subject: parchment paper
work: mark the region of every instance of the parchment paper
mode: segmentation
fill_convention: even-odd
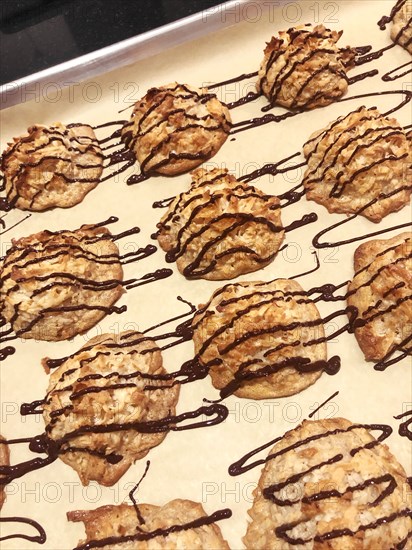
[[[219,524],[232,549],[241,548],[253,491],[259,477],[259,467],[235,479],[229,476],[227,467],[245,453],[295,427],[336,390],[340,392],[316,417],[343,416],[354,422],[390,424],[395,430],[387,442],[410,476],[412,472],[410,440],[398,436],[399,422],[392,417],[412,408],[411,357],[381,372],[374,371],[372,363],[366,363],[353,334],[344,333],[328,343],[328,354],[342,356],[342,369],[335,377],[324,374],[316,384],[294,397],[257,402],[231,397],[226,400],[230,417],[220,426],[169,434],[161,445],[149,453],[151,468],[137,495],[138,501],[161,504],[178,497],[201,501],[208,513],[229,506],[234,515]],[[266,41],[277,31],[305,22],[323,23],[329,28],[345,30],[340,45],[362,46],[370,43],[375,51],[390,43],[389,30],[380,31],[376,23],[382,15],[389,13],[394,2],[381,0],[317,2],[255,3],[242,23],[93,80],[62,90],[52,84],[37,90],[38,98],[1,112],[1,147],[32,124],[84,122],[93,125],[129,117],[131,110],[118,114],[119,110],[132,104],[152,86],[178,81],[201,86],[258,70]],[[88,339],[99,333],[146,328],[187,310],[176,298],[178,294],[196,305],[206,301],[221,282],[186,281],[173,264],[168,266],[160,249],[153,256],[125,267],[125,277],[137,277],[163,267],[172,267],[174,276],[127,292],[116,305],[128,304],[126,313],[107,317],[85,335],[60,343],[17,341],[15,354],[1,364],[1,434],[7,438],[27,437],[42,433],[44,426],[41,416],[20,417],[19,404],[43,398],[49,381],[40,363],[43,357],[62,357],[79,349]],[[83,524],[68,524],[65,512],[123,502],[144,471],[145,460],[137,462],[112,489],[92,484],[83,488],[75,472],[59,460],[8,485],[2,516],[25,516],[40,522],[47,531],[46,550],[73,549],[84,535]],[[36,213],[0,237],[3,256],[12,239],[43,230],[75,229],[84,223],[97,223],[115,214],[120,220],[110,229],[117,234],[138,224],[141,234],[118,241],[121,254],[153,242],[151,236],[164,210],[152,209],[152,203],[188,188],[190,175],[171,178],[157,177],[133,186],[126,186],[126,178],[139,170],[136,166],[118,177],[101,184],[73,209]],[[227,166],[237,177],[298,152],[313,131],[363,104],[387,111],[402,99],[393,95],[342,102],[294,117],[279,124],[272,123],[236,134],[233,142],[230,137],[209,166]],[[322,229],[344,218],[304,199],[282,211],[284,225],[310,212],[317,212],[319,221],[287,234],[285,242],[289,245],[267,268],[238,280],[270,280],[276,277],[292,277],[314,267],[312,237]],[[353,252],[360,243],[318,250],[321,269],[298,280],[305,289],[328,282],[341,283],[353,277]],[[380,77],[388,70],[410,60],[409,54],[398,45],[377,60],[353,70],[349,76],[376,68],[380,74],[350,86],[348,96],[378,90],[411,89],[410,76],[386,84]],[[324,238],[335,241],[411,221],[410,205],[401,211],[386,217],[378,226],[360,217]],[[208,378],[182,387],[178,413],[201,407],[203,398],[216,399],[218,395]],[[276,177],[265,175],[252,183],[268,193],[280,194],[301,182],[303,168]],[[172,372],[194,355],[191,341],[164,353],[165,367]],[[216,91],[221,99],[229,103],[253,90],[253,79],[231,84]],[[262,115],[260,109],[267,101],[262,98],[231,111],[234,122]],[[11,447],[12,464],[34,457],[23,444]],[[1,549],[31,549],[38,545],[17,539],[0,543]],[[411,104],[394,114],[401,124],[411,124]],[[318,307],[323,317],[344,304],[319,302]],[[24,218],[25,213],[16,211],[7,215],[7,227]],[[21,526],[0,524],[2,534],[21,531]],[[325,328],[329,334],[347,320],[342,316]],[[105,137],[117,128],[100,129],[98,136]],[[23,97],[30,98],[30,90],[22,90]],[[381,237],[395,236],[397,230]]]

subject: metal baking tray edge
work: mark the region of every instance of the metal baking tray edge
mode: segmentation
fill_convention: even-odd
[[[248,6],[261,10],[262,14],[269,9],[269,2],[262,0],[230,0],[214,7],[197,13],[160,27],[57,65],[22,78],[0,86],[0,110],[41,97],[41,87],[52,82],[55,87],[63,88],[108,72],[117,68],[125,66],[154,55],[178,45],[240,22],[248,17]],[[285,1],[280,0],[279,4]]]

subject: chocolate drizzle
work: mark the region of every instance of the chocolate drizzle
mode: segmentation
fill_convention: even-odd
[[[407,37],[407,32],[410,31],[412,24],[412,14],[403,27],[401,27],[397,35],[393,38],[394,44],[392,45],[398,44],[406,48],[412,43],[412,38]],[[389,16],[384,16],[378,21],[378,25],[381,30],[385,30],[388,23],[393,22],[397,14],[401,11],[408,1],[409,0],[397,0],[395,6],[393,7]]]
[[[375,521],[365,525],[361,524],[356,531],[354,531],[348,528],[342,529],[334,529],[321,535],[317,535],[311,539],[296,538],[288,535],[288,532],[294,528],[298,523],[286,524],[276,528],[275,532],[278,537],[292,545],[304,544],[312,541],[321,543],[345,536],[354,537],[358,534],[366,531],[375,529],[382,525],[391,523],[397,519],[404,517],[408,517],[412,518],[412,510],[406,509],[387,516],[382,517]],[[396,546],[395,550],[401,550],[405,547],[403,541]],[[357,486],[355,489],[360,490]]]
[[[13,257],[13,265],[20,270],[24,271],[27,267],[39,264],[40,270],[42,262],[57,260],[61,257],[69,254],[74,258],[80,258],[97,265],[127,264],[141,260],[153,254],[158,249],[151,244],[123,255],[115,254],[97,254],[91,250],[86,248],[87,244],[109,241],[115,241],[141,232],[138,227],[131,228],[117,235],[112,235],[107,232],[98,233],[98,229],[110,223],[117,222],[117,217],[112,217],[91,227],[96,231],[80,236],[75,242],[63,241],[58,245],[53,238],[58,235],[65,235],[65,231],[47,233],[51,236],[44,241],[40,256],[30,259],[26,259],[32,251],[31,247],[23,247],[19,249],[17,245],[13,246],[3,260],[3,269],[8,267],[10,262],[9,255],[17,253],[17,257]],[[138,278],[120,279],[107,279],[99,281],[68,272],[55,272],[44,275],[35,275],[30,278],[40,284],[32,293],[33,298],[56,288],[71,288],[76,289],[80,287],[85,291],[102,292],[122,287],[128,290],[160,280],[168,277],[173,273],[171,269],[162,268]],[[11,328],[3,332],[0,339],[0,344],[16,339],[34,329],[38,323],[42,321],[45,315],[75,311],[100,311],[107,315],[114,313],[120,314],[126,311],[126,306],[104,306],[100,304],[93,305],[85,304],[67,305],[45,308],[23,327],[13,332]],[[7,290],[6,296],[11,292],[18,291],[20,285],[26,282],[26,277],[15,277],[15,284]],[[14,348],[10,346],[0,350],[0,361],[15,352]],[[15,306],[14,315],[8,320],[12,327],[19,314],[18,306]],[[11,277],[10,273],[1,276],[0,280],[2,284]],[[3,317],[0,321],[0,326],[4,326],[7,320]]]
[[[115,536],[109,537],[103,539],[93,540],[75,548],[74,550],[90,550],[93,548],[101,548],[105,546],[116,545],[129,542],[138,541],[147,541],[159,537],[166,537],[170,534],[188,530],[200,528],[231,517],[232,513],[230,509],[222,509],[208,516],[204,516],[190,522],[182,524],[176,524],[164,529],[159,528],[153,531],[140,531],[136,534],[132,535]]]
[[[239,181],[247,182],[248,183],[254,180],[259,178],[264,175],[269,174],[275,176],[279,174],[283,174],[288,172],[294,170],[298,169],[306,165],[306,162],[296,164],[281,166],[302,154],[299,152],[297,152],[275,163],[266,164],[260,168],[248,174],[246,174],[238,178]],[[287,198],[283,196],[282,198]]]
[[[261,93],[257,92],[249,92],[244,96],[235,101],[231,102],[228,103],[227,106],[229,109],[233,109],[240,106],[251,102],[261,97]]]
[[[311,418],[317,414],[320,410],[321,409],[339,394],[339,391],[337,391],[319,405],[316,409],[309,414],[308,417]]]
[[[141,140],[153,133],[155,144],[140,162],[141,176],[136,176],[129,180],[128,184],[137,183],[148,175],[159,172],[162,168],[182,160],[194,161],[193,167],[210,158],[213,153],[211,146],[207,144],[195,151],[190,149],[176,152],[179,148],[180,135],[193,130],[205,133],[219,133],[228,134],[231,124],[224,114],[218,116],[209,110],[205,116],[192,115],[185,106],[185,102],[192,107],[207,106],[208,102],[216,98],[214,93],[203,93],[181,84],[176,84],[173,88],[151,88],[147,93],[144,99],[147,103],[145,112],[134,111],[131,120],[123,126],[122,139],[129,150],[135,150]],[[157,130],[166,124],[172,129],[159,141],[156,134]]]
[[[380,73],[377,69],[374,69],[358,75],[352,77],[347,80],[350,85],[363,80],[374,76]]]
[[[42,194],[47,193],[56,178],[60,179],[65,184],[72,184],[76,183],[89,184],[92,188],[98,183],[101,169],[101,159],[104,158],[97,141],[88,135],[74,135],[69,131],[74,127],[85,127],[89,125],[78,123],[72,123],[65,127],[58,125],[45,128],[36,125],[28,128],[28,135],[17,140],[3,154],[1,158],[1,168],[5,175],[5,179],[2,185],[2,190],[7,189],[6,197],[0,199],[0,209],[7,212],[14,208],[21,198],[26,200],[28,191],[24,188],[30,185],[30,180],[26,181],[31,169],[36,168],[38,173],[35,182],[35,194],[31,193],[29,206],[24,206],[25,209],[36,209],[36,201]],[[64,156],[52,154],[47,154],[47,148],[57,142],[62,145],[68,156]],[[73,152],[78,154],[80,158],[87,153],[93,155],[94,161],[88,164],[78,163],[73,157]],[[49,181],[42,182],[38,175],[51,171],[55,174]],[[15,161],[21,164],[17,170],[8,164],[13,161],[13,155],[17,155]],[[64,173],[57,170],[57,163],[67,163]],[[44,154],[35,160],[34,154],[46,149]],[[21,161],[21,155],[29,159],[25,162]],[[40,145],[35,145],[37,137],[40,141]],[[80,172],[80,174],[72,175],[74,171]],[[28,147],[27,143],[32,143],[33,147]],[[62,193],[60,187],[58,192]]]
[[[250,371],[246,370],[250,363],[250,361],[245,362],[240,364],[239,369],[234,374],[234,379],[220,390],[220,396],[222,400],[235,393],[244,383],[248,381],[266,377],[276,373],[286,368],[290,367],[303,374],[322,370],[330,375],[334,375],[339,372],[341,364],[340,358],[337,355],[328,360],[311,361],[305,357],[292,357],[276,363],[268,365],[256,370]],[[259,363],[257,360],[252,363]]]
[[[324,229],[317,234],[315,236],[312,240],[312,244],[316,249],[333,248],[367,239],[372,237],[412,226],[412,222],[408,222],[400,224],[384,229],[346,239],[340,241],[328,242],[320,242],[321,237],[335,229],[351,221],[357,217],[359,213],[358,213],[348,217]],[[379,199],[375,199],[362,208],[365,208],[375,203]],[[410,186],[406,187],[410,189]]]
[[[60,455],[72,452],[82,452],[98,456],[105,459],[109,464],[116,464],[123,458],[115,453],[106,454],[86,447],[71,446],[70,441],[84,434],[104,434],[132,430],[144,434],[155,434],[171,431],[180,431],[216,425],[224,421],[228,415],[228,409],[222,404],[213,404],[208,406],[203,406],[195,410],[175,415],[170,415],[158,420],[154,420],[93,425],[84,425],[79,428],[67,433],[59,439],[51,439],[48,434],[51,429],[51,425],[46,426],[46,430],[43,434],[30,438],[4,441],[9,444],[29,443],[29,447],[32,452],[46,454],[46,458],[37,458],[11,466],[0,466],[0,485],[6,485],[30,472],[44,467],[54,462]],[[63,409],[55,413],[52,421],[65,413],[67,409]],[[28,404],[22,411],[31,414],[31,409]],[[99,387],[102,392],[114,386]],[[200,417],[207,417],[198,421],[189,422]]]
[[[239,82],[243,80],[244,80],[256,77],[258,75],[258,71],[242,74],[236,77],[220,82],[208,86],[209,90],[218,88],[226,86],[228,84]]]
[[[403,420],[399,427],[399,433],[402,437],[406,437],[410,440],[412,441],[412,410],[410,410],[396,416],[394,416],[395,419],[400,420],[406,418],[406,420]]]
[[[146,476],[148,472],[150,465],[150,461],[147,461],[146,464],[145,470],[142,476],[138,482],[132,489],[129,493],[129,498],[132,502],[134,508],[140,525],[144,525],[145,521],[141,513],[134,495],[140,486],[140,485]]]
[[[265,464],[274,458],[294,450],[311,442],[336,435],[340,433],[346,433],[358,429],[364,429],[372,431],[380,431],[381,433],[377,439],[359,448],[353,449],[350,454],[353,456],[362,449],[367,448],[371,448],[384,441],[392,434],[393,430],[389,425],[379,424],[353,424],[345,429],[337,429],[330,431],[326,431],[299,441],[277,452],[271,453],[265,458],[256,460],[246,465],[250,459],[264,450],[274,445],[282,440],[284,436],[278,437],[259,447],[245,454],[242,458],[235,462],[229,467],[228,471],[231,476],[238,476],[254,468]]]
[[[343,80],[347,81],[346,70],[351,64],[353,55],[349,48],[338,49],[334,46],[332,35],[329,30],[297,28],[291,28],[286,31],[287,39],[272,38],[272,42],[268,46],[270,53],[262,68],[263,75],[258,82],[257,88],[269,98],[269,104],[261,110],[266,111],[272,108],[277,102],[284,104],[285,88],[288,84],[289,78],[293,79],[296,71],[302,70],[302,74],[310,74],[299,85],[298,91],[293,90],[293,100],[289,102],[288,107],[292,109],[299,108],[299,110],[310,109],[319,101],[324,105],[333,101],[342,95],[342,89],[337,85],[333,86],[328,93],[320,85],[318,90],[304,101],[304,94],[308,87],[312,86],[317,82],[321,83],[333,76],[336,80]],[[279,71],[271,74],[271,69],[281,58],[283,63]],[[330,40],[330,46],[322,46],[321,43]],[[314,71],[310,66],[312,61],[317,65]]]
[[[273,122],[278,123],[290,118],[303,114],[306,110],[302,109],[295,109],[294,111],[290,111],[277,115],[272,113],[268,113],[262,116],[249,119],[232,124],[232,129],[231,134],[235,134]],[[337,103],[359,99],[389,95],[399,95],[403,98],[400,103],[390,110],[383,114],[383,116],[387,116],[401,109],[401,108],[412,101],[412,92],[406,89],[400,89],[398,90],[387,90],[379,92],[372,92],[349,96],[342,97],[336,100]]]
[[[219,344],[219,356],[208,362],[203,361],[202,356],[222,333],[235,330],[239,323],[249,315],[251,311],[272,304],[276,304],[280,307],[286,307],[282,302],[288,303],[293,299],[299,304],[312,302],[308,297],[315,293],[319,294],[318,300],[334,301],[340,299],[333,296],[334,289],[331,284],[315,288],[308,291],[296,291],[282,292],[265,288],[266,283],[256,284],[256,289],[244,294],[223,300],[217,305],[219,312],[227,306],[232,307],[233,303],[259,296],[260,300],[234,313],[232,318],[223,325],[217,323],[215,330],[203,343],[193,361],[200,372],[200,376],[204,376],[214,365],[218,366],[224,362],[226,354],[243,343],[256,337],[285,332],[293,334],[295,330],[320,327],[338,317],[345,315],[349,315],[349,322],[328,336],[314,337],[304,341],[290,342],[291,338],[285,337],[283,342],[279,343],[273,348],[266,350],[262,359],[256,358],[246,359],[238,364],[236,371],[232,373],[233,378],[227,385],[220,390],[220,400],[213,402],[218,402],[233,394],[246,382],[268,377],[286,368],[291,368],[300,373],[323,371],[330,375],[334,375],[339,372],[341,363],[339,356],[334,356],[327,360],[321,360],[311,361],[308,357],[296,355],[271,362],[270,357],[287,347],[301,345],[305,348],[325,342],[352,328],[357,313],[355,308],[349,307],[332,313],[324,318],[298,321],[259,328],[251,328],[243,331],[225,346]],[[198,311],[202,316],[193,325],[193,330],[201,329],[202,321],[214,314],[208,309],[211,305],[211,301]],[[214,298],[225,291],[227,285],[216,292]],[[235,283],[229,286],[239,286]]]
[[[381,30],[385,30],[388,23],[392,22],[396,14],[400,11],[407,0],[397,0],[396,4],[393,7],[389,16],[382,16],[382,18],[377,23],[380,29]]]
[[[0,541],[3,541],[17,538],[40,544],[44,544],[47,539],[46,532],[40,524],[33,520],[28,518],[20,517],[0,517],[0,523],[17,523],[27,525],[34,528],[38,533],[35,535],[17,534],[5,535],[0,537]]]
[[[283,497],[290,494],[281,490],[286,489],[313,472],[328,465],[337,464],[343,460],[343,455],[339,453],[328,459],[289,477],[282,482],[272,484],[263,488],[262,493],[263,497],[279,506],[284,507],[292,506],[296,504],[308,504],[331,498],[347,498],[349,493],[363,491],[371,486],[381,487],[379,493],[372,502],[367,503],[369,508],[373,508],[390,496],[398,486],[394,477],[388,473],[384,473],[380,476],[368,478],[364,482],[353,485],[348,485],[344,491],[333,489],[315,492],[308,496],[302,495],[294,500]],[[276,447],[266,458],[256,460],[248,464],[249,460],[262,451],[283,440],[283,437],[279,437],[250,452],[229,467],[229,474],[233,476],[241,475],[251,469],[264,464],[282,455],[295,452],[302,447],[315,441],[332,438],[336,435],[362,429],[381,432],[377,439],[351,450],[349,455],[353,456],[365,449],[371,449],[389,437],[393,430],[389,425],[371,424],[355,424],[345,428],[339,428],[313,435],[298,441],[276,451]],[[406,508],[398,512],[382,517],[365,525],[360,525],[357,530],[343,529],[333,529],[311,538],[302,538],[293,536],[289,534],[296,526],[306,523],[304,518],[293,522],[277,526],[275,532],[278,538],[292,545],[306,544],[312,542],[324,542],[344,536],[354,537],[359,532],[375,529],[381,525],[389,523],[403,517],[412,517],[412,511]],[[398,544],[397,549],[404,548]]]
[[[382,80],[386,82],[393,81],[401,78],[407,75],[412,73],[412,62],[407,62],[389,71],[382,76]],[[405,68],[408,67],[405,71],[401,72],[398,71]]]
[[[373,52],[370,52],[363,56],[355,58],[355,65],[359,66],[377,59],[381,57],[387,51],[391,49],[395,46],[395,44],[391,44],[378,50]]]

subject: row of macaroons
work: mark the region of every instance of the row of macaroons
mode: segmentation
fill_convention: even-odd
[[[9,323],[10,329],[2,335],[1,344],[19,337],[47,341],[61,341],[86,332],[108,314],[125,310],[114,305],[126,290],[138,285],[170,276],[172,271],[164,268],[137,279],[124,279],[123,264],[138,260],[157,251],[153,244],[121,257],[116,240],[123,235],[138,230],[136,228],[114,236],[103,224],[85,225],[76,230],[43,231],[14,241],[4,257],[0,259],[0,301],[2,308],[1,327]],[[278,201],[259,192],[254,187],[240,185],[225,173],[217,172],[213,185],[223,181],[223,191],[230,191],[225,195],[220,188],[213,195],[225,200],[222,214],[216,215],[216,202],[206,190],[210,185],[210,173],[202,171],[195,188],[194,197],[187,199],[194,210],[184,216],[184,192],[171,207],[171,214],[165,216],[160,230],[159,241],[165,229],[163,246],[176,255],[179,268],[186,275],[187,266],[204,267],[206,278],[210,271],[213,279],[232,278],[240,273],[247,273],[265,265],[276,255],[283,237],[283,230],[279,222]],[[364,326],[358,321],[356,334],[367,359],[379,361],[398,343],[404,331],[399,329],[399,323],[408,325],[411,315],[407,293],[409,288],[410,260],[408,253],[410,233],[403,233],[389,240],[366,241],[355,252],[355,276],[347,293],[344,297],[356,311],[353,317],[363,319]],[[388,329],[391,320],[391,331],[387,333],[388,343],[378,352],[377,341],[384,338],[378,324],[385,321]],[[245,196],[245,202],[251,201],[249,213],[244,205],[234,213],[227,212],[234,194],[237,206]],[[173,233],[169,231],[175,217],[183,221],[183,227]],[[187,218],[189,228],[196,217],[195,212],[203,217],[194,231],[184,226]],[[259,199],[263,202],[262,210],[267,210],[269,218],[263,217],[258,205]],[[375,343],[373,350],[366,351],[368,338],[372,338]],[[179,248],[174,246],[173,237],[178,243],[184,263],[179,264]],[[215,259],[223,256],[223,261],[220,265]],[[226,287],[241,289],[241,284]],[[296,318],[306,317],[303,311]],[[235,231],[243,228],[239,237]],[[208,215],[202,216],[203,210],[207,210]],[[363,332],[369,336],[360,337]]]
[[[136,102],[130,122],[126,123],[121,132],[122,138],[135,153],[141,164],[142,171],[171,175],[190,170],[215,154],[226,139],[230,129],[231,121],[228,109],[214,94],[205,89],[200,90],[187,85],[175,84],[150,89],[143,98]],[[67,207],[80,202],[87,191],[97,184],[102,170],[103,156],[93,130],[81,124],[65,126],[58,124],[51,127],[31,126],[27,134],[13,140],[3,154],[2,168],[5,173],[7,193],[11,204],[28,209],[41,210],[55,206]],[[316,47],[322,40],[327,41],[338,62],[341,54],[335,43],[339,35],[320,27],[311,32],[307,29],[299,31],[309,38],[304,48]],[[82,183],[92,186],[88,189],[85,185],[77,191],[78,196],[65,198],[64,188],[77,177],[79,168],[85,172]],[[47,178],[38,174],[30,185],[30,168],[37,168],[36,172],[43,170],[49,173]],[[50,197],[43,203],[38,196],[42,186],[47,186]],[[283,57],[288,56],[286,47],[278,53]],[[157,168],[153,166],[154,158],[148,160],[152,154],[156,159]],[[53,179],[52,175],[56,172],[62,176]],[[42,156],[46,157],[47,164],[42,163]],[[31,186],[37,188],[30,193]],[[294,47],[291,54],[297,54]],[[338,77],[345,84],[345,79]],[[64,176],[69,177],[67,182]]]
[[[174,331],[154,337],[132,331],[119,334],[105,334],[91,340],[79,350],[61,359],[43,359],[44,368],[53,370],[45,398],[23,406],[22,414],[42,413],[46,424],[45,431],[35,446],[48,455],[45,464],[59,457],[77,471],[84,484],[93,479],[104,485],[114,484],[137,459],[144,457],[151,448],[161,443],[168,431],[178,424],[205,414],[212,417],[207,425],[224,421],[227,408],[217,403],[175,416],[180,384],[210,377],[222,400],[232,394],[245,398],[262,399],[288,396],[299,392],[314,383],[323,373],[336,374],[340,367],[340,358],[328,358],[327,341],[335,335],[325,335],[324,323],[314,302],[325,301],[347,300],[347,307],[336,314],[350,317],[346,329],[354,331],[367,360],[381,363],[391,359],[394,353],[408,353],[412,322],[412,311],[409,294],[411,233],[403,233],[390,239],[364,242],[355,252],[355,275],[344,296],[336,296],[333,284],[306,290],[292,279],[227,284],[216,291],[205,305],[200,305],[194,315],[192,308]],[[60,340],[85,331],[97,322],[121,293],[121,278],[112,277],[110,269],[122,271],[110,233],[106,228],[84,226],[76,231],[46,232],[18,241],[5,259],[2,274],[5,317],[15,325],[15,335],[42,340]],[[195,351],[194,357],[172,373],[163,368],[161,351],[156,342],[166,337],[176,339],[175,344],[193,339]],[[21,473],[15,464],[10,479]],[[201,420],[192,427],[206,425]]]
[[[174,84],[149,89],[144,97],[136,102],[131,118],[116,135],[121,136],[130,160],[138,158],[143,175],[174,175],[189,171],[216,154],[227,138],[231,127],[231,118],[227,106],[206,89],[197,89],[185,84]],[[93,129],[85,124],[71,124],[67,126],[57,123],[51,126],[32,125],[26,134],[13,140],[2,156],[2,168],[5,178],[6,199],[2,199],[3,209],[15,207],[27,210],[40,211],[56,207],[68,208],[82,201],[85,195],[100,182],[105,157],[112,165],[113,157],[104,155]],[[270,105],[280,105],[289,109],[305,110],[326,105],[339,98],[348,90],[346,71],[352,67],[357,53],[356,48],[338,48],[336,44],[342,33],[319,27],[303,26],[280,32],[277,38],[273,37],[266,49],[256,88],[270,99]],[[404,7],[400,5],[394,14],[403,13]],[[118,150],[114,156],[120,159]]]
[[[395,119],[382,116],[376,108],[367,109],[363,106],[335,120],[311,136],[304,146],[307,168],[301,185],[303,192],[293,192],[293,198],[283,202],[273,195],[265,194],[250,184],[254,177],[253,173],[238,180],[226,170],[219,169],[207,170],[200,168],[192,173],[192,185],[172,201],[158,225],[157,239],[167,254],[166,261],[176,261],[179,269],[187,278],[228,279],[263,268],[274,259],[287,230],[282,226],[281,213],[282,208],[299,200],[302,195],[323,205],[331,212],[362,215],[374,222],[379,222],[386,216],[403,208],[409,203],[412,189],[404,167],[412,160],[412,132],[407,133]],[[13,178],[6,167],[6,182],[14,182],[10,204],[23,197],[26,205],[40,201],[43,207],[63,198],[66,205],[79,200],[99,182],[101,167],[91,161],[99,158],[98,145],[90,135],[92,129],[86,125],[77,124],[66,127],[59,125],[49,128],[37,126],[31,128],[31,136],[37,135],[29,152],[31,140],[15,141],[18,146],[2,159],[13,173]],[[85,157],[82,162],[74,161],[71,155],[76,151]]]
[[[243,541],[247,549],[276,550],[282,543],[284,548],[292,548],[298,544],[313,549],[313,543],[327,541],[330,548],[379,548],[409,549],[410,536],[412,532],[412,499],[410,483],[403,468],[382,442],[390,436],[392,429],[389,425],[354,424],[343,418],[334,418],[329,420],[305,421],[282,436],[248,453],[229,467],[229,474],[237,476],[257,466],[264,465],[254,496],[253,506],[248,513],[251,518]],[[111,548],[115,545],[128,544],[127,548],[134,548],[137,543],[140,548],[189,548],[195,550],[230,549],[217,523],[232,517],[232,510],[225,508],[208,515],[201,504],[188,500],[176,499],[161,506],[141,503],[137,504],[133,494],[141,482],[128,494],[134,505],[103,506],[94,510],[67,512],[68,521],[85,523],[86,537],[75,550],[88,550],[94,548]],[[14,528],[21,522],[32,526],[39,534],[28,539],[34,542],[45,543],[46,532],[36,521],[16,517],[10,518],[2,517],[3,522],[10,521]],[[9,466],[8,448],[3,439],[0,443],[0,462],[2,469]],[[268,457],[250,461],[257,453],[271,447]],[[4,491],[0,491],[0,508],[4,501]],[[28,537],[14,533],[13,537]],[[365,518],[365,505],[369,513]]]

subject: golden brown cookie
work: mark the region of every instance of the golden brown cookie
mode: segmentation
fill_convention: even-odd
[[[58,445],[60,458],[76,470],[83,484],[87,485],[92,479],[106,486],[112,486],[136,460],[144,457],[150,449],[161,444],[169,429],[147,431],[150,426],[174,413],[179,394],[179,385],[173,385],[173,380],[164,379],[167,373],[162,364],[161,352],[153,340],[137,332],[125,332],[118,335],[106,334],[93,338],[75,354],[71,356],[51,375],[43,412],[47,436]]]
[[[103,155],[94,132],[90,126],[85,124],[70,124],[66,126],[60,123],[56,123],[51,126],[35,125],[28,128],[28,133],[13,140],[2,156],[2,168],[5,178],[5,187],[7,200],[10,205],[24,210],[41,211],[55,207],[68,208],[81,202],[87,193],[97,186],[103,169]]]
[[[2,308],[2,313],[19,337],[51,341],[68,339],[89,329],[107,314],[112,312],[112,307],[124,291],[121,285],[123,273],[117,245],[112,241],[112,235],[105,227],[85,225],[79,229],[72,231],[65,230],[57,232],[44,231],[12,241],[13,246],[9,249],[5,257],[0,260],[0,301]]]
[[[412,529],[412,496],[404,470],[391,453],[386,445],[380,443],[371,433],[376,430],[376,436],[388,435],[391,430],[387,425],[383,427],[356,425],[342,418],[314,421],[305,421],[295,429],[286,433],[271,450],[260,478],[252,508],[249,512],[252,521],[243,540],[248,550],[310,550],[314,549],[347,550],[410,549],[412,541],[410,537]]]
[[[412,0],[398,0],[395,9],[395,13],[393,17],[393,21],[390,34],[393,41],[405,48],[408,52],[412,54]]]
[[[77,549],[84,548],[84,543],[90,549],[99,547],[106,550],[125,549],[153,550],[157,549],[218,550],[229,550],[229,546],[222,536],[220,528],[213,521],[213,517],[207,515],[201,504],[188,500],[176,499],[163,506],[156,506],[149,504],[139,504],[138,508],[141,519],[133,506],[122,504],[118,506],[104,506],[95,510],[81,511],[74,511],[67,514],[69,521],[85,523],[86,541],[82,541]],[[103,540],[107,540],[107,544],[102,545]]]
[[[400,345],[406,344],[412,333],[412,232],[405,232],[390,239],[384,240],[374,240],[363,243],[356,249],[354,257],[354,279],[349,283],[347,300],[349,306],[356,308],[357,316],[355,334],[360,347],[368,361],[378,361],[383,359]]]
[[[166,259],[171,262],[175,261],[180,272],[188,278],[202,278],[212,280],[230,279],[244,273],[248,273],[264,267],[272,261],[280,246],[284,236],[280,213],[280,202],[278,198],[264,193],[248,184],[240,182],[226,170],[216,169],[210,171],[200,168],[191,174],[193,181],[190,189],[176,197],[158,225],[158,240],[161,247],[167,252]]]
[[[4,439],[1,435],[0,438],[0,466],[8,466],[10,465],[9,454],[9,449],[8,444],[4,443]],[[0,484],[0,511],[6,499],[5,486]],[[0,481],[2,476],[0,474]]]
[[[300,108],[309,109],[324,106],[329,104],[345,94],[348,88],[348,81],[346,72],[354,65],[355,51],[348,47],[340,48],[336,45],[342,35],[342,31],[338,32],[327,29],[322,25],[315,26],[305,25],[279,32],[278,36],[271,39],[264,52],[264,58],[259,71],[257,90],[265,95],[272,106],[276,104],[289,108]]]
[[[226,106],[217,99],[216,95],[204,89],[199,89],[183,84],[173,83],[168,85],[150,89],[144,97],[135,104],[130,122],[125,125],[122,131],[122,137],[127,146],[134,151],[140,164],[142,173],[151,174],[176,175],[192,169],[214,156],[226,140],[231,127],[230,114]]]
[[[337,212],[350,214],[358,213],[376,223],[390,213],[399,210],[409,202],[411,193],[411,186],[407,178],[407,166],[412,160],[412,145],[405,132],[396,120],[384,117],[374,108],[368,109],[362,107],[344,116],[340,117],[325,128],[313,134],[304,146],[304,154],[307,160],[307,169],[303,181],[307,198],[325,206],[329,212]]]
[[[279,279],[272,282],[245,282],[227,285],[217,290],[206,305],[201,305],[192,322],[195,352],[201,364],[209,368],[213,385],[224,392],[233,393],[237,396],[258,399],[287,396],[297,393],[314,383],[328,366],[323,324],[317,308],[297,282],[286,279]]]

